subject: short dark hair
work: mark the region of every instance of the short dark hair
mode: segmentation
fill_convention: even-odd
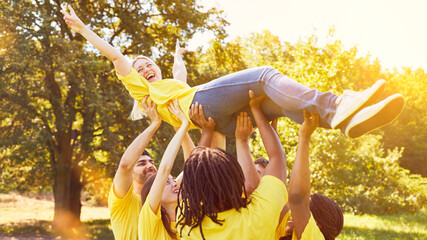
[[[269,163],[269,161],[267,159],[263,158],[259,158],[255,160],[254,163],[254,164],[258,164],[264,167],[265,169],[266,167]]]
[[[314,219],[322,226],[319,228],[326,240],[333,240],[339,235],[343,228],[343,223],[344,219],[343,217],[343,213],[341,209],[337,203],[331,199],[323,195],[317,193],[313,193],[315,194],[310,195],[310,210],[312,214]]]
[[[144,150],[141,156],[144,156],[145,155],[151,158],[150,154],[146,151],[148,150]]]

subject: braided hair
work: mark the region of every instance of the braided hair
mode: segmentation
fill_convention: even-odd
[[[172,221],[171,220],[167,214],[165,208],[162,206],[160,206],[161,216],[162,223],[170,237],[173,239],[177,239],[177,232],[172,229],[170,225]],[[142,206],[145,202],[146,200],[147,202],[147,198],[155,179],[156,175],[156,173],[155,173],[148,178],[143,187],[141,191]]]
[[[179,205],[179,217],[177,225],[181,226],[180,233],[181,237],[183,228],[186,225],[190,227],[188,236],[193,228],[199,227],[202,238],[205,240],[201,223],[205,216],[209,217],[214,223],[221,225],[226,220],[217,218],[217,213],[225,211],[233,208],[238,210],[242,207],[246,207],[249,202],[244,185],[245,179],[241,168],[236,159],[224,150],[218,148],[212,149],[204,147],[196,147],[193,151],[189,158],[185,161],[183,171],[184,173],[179,195],[183,198]]]
[[[343,224],[344,220],[342,211],[338,204],[331,199],[318,193],[315,193],[310,196],[310,210],[312,214],[318,225],[320,224],[319,228],[326,240],[333,240],[339,235],[343,228]]]

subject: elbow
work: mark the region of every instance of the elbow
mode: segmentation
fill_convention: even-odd
[[[300,192],[295,192],[289,191],[289,197],[288,199],[290,204],[293,205],[299,205],[303,204],[308,201],[309,197],[309,195],[308,194],[304,194]]]
[[[132,171],[134,167],[134,164],[130,164],[130,163],[129,159],[123,158],[122,158],[119,164],[119,169],[126,171]]]

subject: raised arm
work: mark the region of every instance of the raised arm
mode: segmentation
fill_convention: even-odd
[[[181,145],[183,149],[184,162],[187,160],[191,153],[191,152],[195,147],[194,143],[191,138],[187,130],[187,132],[185,135]],[[180,185],[183,177],[183,172],[182,172],[176,177],[176,181],[177,185]],[[179,131],[179,127],[174,127],[175,131]]]
[[[294,229],[297,237],[299,240],[310,218],[310,207],[309,203],[310,193],[310,182],[309,159],[309,142],[312,134],[317,127],[319,122],[319,115],[309,113],[304,111],[304,121],[300,128],[299,135],[299,142],[293,167],[291,174],[289,186],[289,203],[292,214],[292,218],[294,223]]]
[[[199,146],[210,147],[212,142],[212,140],[214,133],[214,129],[216,124],[214,120],[210,116],[206,121],[206,119],[203,112],[203,106],[197,102],[195,103],[197,104],[192,104],[189,114],[191,119],[196,123],[200,125],[202,129],[202,133],[201,138],[199,144]]]
[[[245,179],[245,187],[248,194],[251,194],[257,187],[260,181],[260,178],[255,167],[251,154],[249,144],[249,138],[253,131],[253,127],[251,118],[247,114],[246,112],[241,112],[237,118],[236,123],[235,137],[236,141],[236,147],[237,159],[243,171]]]
[[[158,170],[157,174],[150,191],[148,198],[150,206],[154,213],[157,213],[161,202],[161,198],[167,181],[169,177],[170,172],[174,164],[177,155],[180,148],[181,143],[190,126],[189,121],[181,110],[179,106],[178,101],[175,99],[169,106],[169,111],[182,121],[182,125],[181,126],[174,136],[171,141],[168,145],[165,151],[160,164]]]
[[[161,124],[161,119],[156,109],[157,106],[150,99],[147,104],[147,97],[145,97],[141,103],[143,106],[147,115],[151,119],[151,124],[129,145],[122,157],[120,161],[119,166],[114,178],[113,182],[116,195],[120,198],[124,197],[128,191],[133,181],[132,173],[134,166],[149,143],[152,137]]]
[[[265,148],[269,159],[269,163],[264,171],[264,175],[271,175],[276,177],[283,181],[286,186],[286,155],[281,144],[278,136],[269,123],[263,112],[261,108],[261,103],[264,97],[255,97],[254,93],[250,90],[249,92],[250,100],[249,104],[254,117],[262,139]]]
[[[61,12],[64,16],[64,19],[67,25],[71,27],[71,29],[82,35],[86,39],[105,56],[111,61],[112,61],[116,70],[119,75],[125,76],[129,74],[131,70],[131,65],[120,51],[112,46],[92,31],[79,19],[70,5],[67,6],[70,11],[68,14],[65,10],[61,10]]]
[[[180,44],[178,39],[177,38],[175,54],[174,56],[173,75],[174,79],[181,80],[179,81],[187,82],[187,72],[184,61],[183,62],[182,55],[185,54],[187,51],[187,49],[183,48],[180,47]]]

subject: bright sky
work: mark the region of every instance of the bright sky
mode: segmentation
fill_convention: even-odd
[[[326,42],[328,31],[331,27],[335,28],[334,39],[341,40],[346,49],[357,46],[360,56],[366,56],[369,52],[373,58],[379,58],[380,62],[383,67],[389,68],[406,66],[416,68],[421,67],[427,70],[427,0],[291,0],[200,0],[204,6],[214,6],[225,11],[226,19],[231,23],[227,30],[231,37],[242,36],[252,32],[259,32],[265,29],[269,30],[275,35],[279,36],[280,40],[294,43],[300,39],[305,39],[314,33],[322,44]],[[203,36],[198,35],[189,45],[190,51],[198,46],[206,46],[211,38],[207,35]]]

